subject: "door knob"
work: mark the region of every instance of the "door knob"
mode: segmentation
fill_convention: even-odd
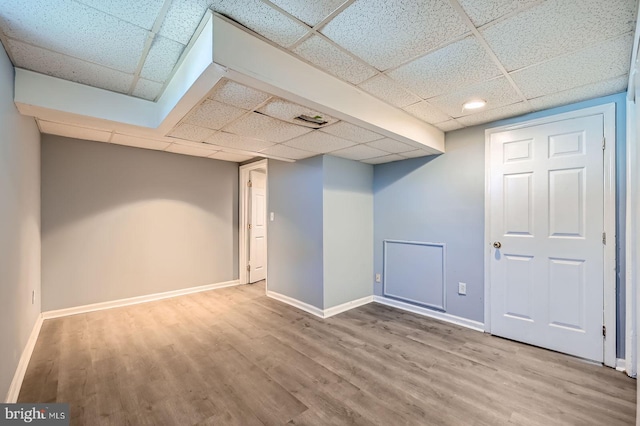
[[[501,247],[501,243],[497,241],[493,243],[493,247],[497,249],[500,249]]]

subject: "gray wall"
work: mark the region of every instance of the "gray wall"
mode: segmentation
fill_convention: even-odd
[[[324,214],[323,232],[324,240],[323,254],[324,262],[324,309],[372,295],[373,253],[373,166],[367,164],[330,156],[323,157],[324,184],[323,210]]]
[[[323,156],[319,156],[293,163],[270,160],[268,164],[268,211],[275,213],[275,221],[268,221],[268,290],[288,296],[321,309],[323,307]]]
[[[625,197],[626,113],[625,94],[622,93],[510,119],[447,133],[445,138],[446,154],[439,156],[409,160],[374,166],[374,228],[375,272],[382,272],[382,240],[387,239],[404,239],[447,243],[446,285],[447,289],[447,313],[478,321],[484,321],[484,286],[484,149],[486,129],[612,102],[616,103],[617,208],[618,298],[618,356],[624,356],[624,245]],[[460,296],[456,293],[458,281],[467,282],[467,296]],[[375,294],[381,295],[381,285],[374,285]]]
[[[42,305],[44,311],[71,307],[234,280],[238,273],[238,165],[234,163],[54,136],[44,135],[42,145]]]
[[[8,391],[20,358],[40,311],[40,135],[34,119],[20,115],[13,102],[14,84],[14,68],[0,44],[0,266],[0,334],[2,341],[0,345],[0,395],[4,398]],[[35,303],[32,304],[32,291],[35,291]]]

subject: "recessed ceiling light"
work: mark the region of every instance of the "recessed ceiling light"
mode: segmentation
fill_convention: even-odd
[[[474,99],[469,101],[468,101],[463,104],[463,110],[479,109],[485,106],[487,102],[485,100],[479,99]]]

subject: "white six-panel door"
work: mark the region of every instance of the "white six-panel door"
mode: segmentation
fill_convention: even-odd
[[[490,238],[493,245],[490,262],[491,292],[491,333],[497,335],[597,361],[603,361],[603,232],[604,228],[603,141],[604,126],[602,115],[593,115],[491,134],[490,140]]]
[[[250,173],[250,179],[251,183],[249,201],[250,216],[249,233],[249,282],[252,283],[262,280],[266,278],[266,263],[267,259],[266,254],[267,249],[266,240],[266,174],[261,171],[256,171],[252,170]]]

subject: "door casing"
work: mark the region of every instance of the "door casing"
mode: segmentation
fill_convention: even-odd
[[[491,228],[491,183],[490,179],[491,163],[490,141],[492,134],[576,118],[594,115],[602,115],[604,123],[605,146],[604,151],[604,219],[603,230],[607,236],[607,243],[604,248],[604,281],[603,286],[604,290],[603,323],[607,331],[604,343],[604,364],[615,369],[616,363],[616,233],[615,227],[616,211],[615,199],[616,195],[616,179],[615,156],[616,135],[615,120],[616,114],[615,103],[610,103],[510,125],[485,130],[485,248],[484,257],[485,261],[484,288],[484,322],[485,332],[491,333],[491,270],[490,266],[492,245],[489,239]]]
[[[239,167],[239,218],[238,222],[239,226],[239,233],[238,231],[239,242],[238,246],[239,252],[238,262],[239,272],[239,284],[247,284],[249,280],[249,275],[246,268],[248,261],[248,225],[250,221],[248,181],[250,180],[250,170],[264,170],[267,177],[267,212],[269,203],[268,194],[268,160],[265,159],[244,165]],[[268,234],[268,218],[266,233]],[[266,281],[268,287],[268,275]]]

